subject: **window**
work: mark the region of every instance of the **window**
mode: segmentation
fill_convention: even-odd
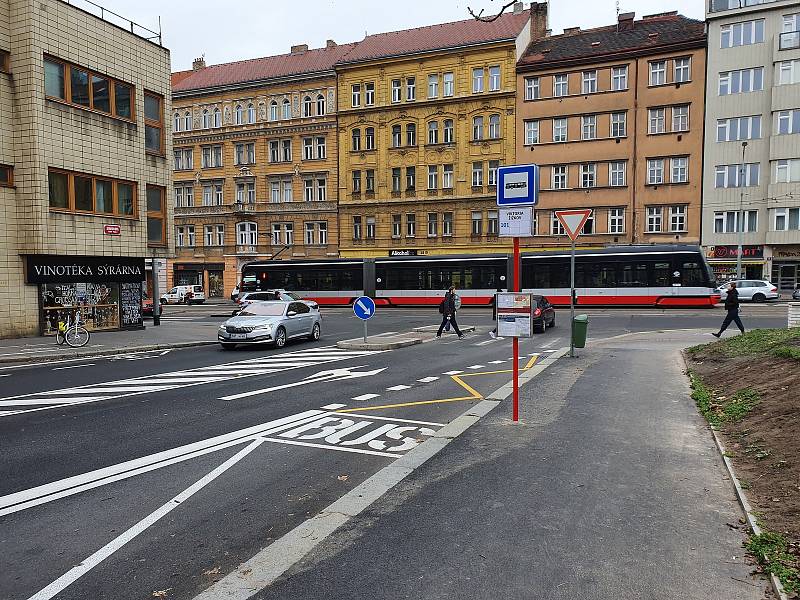
[[[153,246],[160,246],[166,244],[166,214],[165,189],[161,187],[153,186],[148,185],[146,189],[147,207],[147,221],[148,245]],[[133,192],[133,186],[129,183],[128,191]],[[131,203],[132,205],[133,196],[131,192]],[[131,207],[130,214],[134,214]]]
[[[776,63],[777,74],[776,75],[776,85],[784,85],[800,83],[800,59],[795,59]]]
[[[647,185],[659,185],[664,183],[664,159],[647,159]]]
[[[588,140],[595,139],[597,136],[596,115],[583,115],[582,118],[582,140]]]
[[[270,182],[270,199],[272,203],[281,203],[281,198],[280,181],[274,180]]]
[[[800,132],[800,109],[795,109],[791,110],[787,110],[776,112],[776,131],[778,135],[795,134]]]
[[[592,70],[590,71],[584,71],[582,74],[582,94],[588,94],[597,92],[597,70]]]
[[[674,157],[670,159],[671,163],[671,183],[688,183],[688,157],[684,156],[685,157]]]
[[[490,160],[488,163],[488,170],[487,172],[488,176],[487,181],[489,186],[497,186],[497,175],[500,164],[499,160]]]
[[[240,204],[250,203],[249,204],[255,203],[255,182],[240,182],[236,184],[236,202]]]
[[[473,162],[472,171],[472,187],[483,187],[483,162]]]
[[[596,168],[596,163],[586,163],[581,165],[581,187],[586,188],[596,187],[597,183]]]
[[[406,138],[407,146],[417,146],[416,137],[416,125],[413,123],[408,123],[406,126]]]
[[[624,233],[624,218],[625,208],[611,208],[608,212],[608,232],[612,234],[620,234]]]
[[[291,145],[291,140],[285,139],[287,140],[282,140],[281,144],[282,150],[282,162],[291,162],[292,158]]]
[[[453,212],[444,212],[442,219],[442,236],[452,236],[454,233],[454,223]]]
[[[179,112],[174,113],[173,132],[178,132],[181,130],[182,124],[182,120],[181,116]]]
[[[235,108],[235,124],[239,125],[244,123],[244,110],[242,106],[238,104]]]
[[[0,187],[8,187],[13,186],[13,167],[6,165],[0,165]]]
[[[689,105],[677,105],[672,107],[672,132],[683,132],[689,130]]]
[[[499,225],[498,210],[488,210],[487,229],[487,235],[493,236],[497,236],[499,231]]]
[[[721,119],[717,120],[717,142],[734,141],[756,139],[761,137],[761,115],[744,117],[738,117],[727,119]]]
[[[375,105],[375,85],[372,81],[364,84],[365,94],[365,105],[370,106]]]
[[[782,28],[782,33],[791,33],[800,30],[800,13],[794,13],[792,14],[783,15]]]
[[[762,18],[758,20],[748,21],[724,25],[721,26],[720,31],[721,38],[720,45],[722,49],[760,43],[764,43],[764,26],[765,22]]]
[[[352,189],[353,193],[361,193],[361,170],[354,170],[352,173]]]
[[[740,164],[718,165],[715,168],[715,188],[728,188],[758,186],[760,177],[760,163],[749,163],[744,165]]]
[[[45,96],[52,98],[56,98],[81,107],[91,109],[124,119],[133,119],[133,86],[100,74],[70,64],[51,57],[44,57]],[[0,71],[8,72],[8,53],[0,51]],[[163,124],[163,116],[159,115],[157,121]]]
[[[500,128],[500,114],[493,114],[489,116],[489,120],[488,135],[489,139],[499,139],[501,135]]]
[[[416,227],[416,221],[414,213],[406,214],[406,237],[411,238],[415,237]]]
[[[326,102],[325,98],[322,94],[318,94],[316,101],[316,112],[318,116],[322,116],[326,114]]]
[[[665,132],[665,116],[666,108],[652,108],[648,110],[648,121],[649,123],[648,134],[659,134]]]
[[[269,162],[275,163],[280,161],[280,144],[278,140],[271,140],[269,143]]]
[[[0,72],[10,73],[10,56],[9,52],[0,49]]]
[[[50,170],[48,174],[49,184],[49,205],[51,209],[127,217],[135,217],[135,183],[63,171]],[[0,185],[9,186],[13,184],[10,167],[4,167],[0,172]],[[153,188],[162,191],[164,188]],[[161,212],[165,210],[162,205]]]
[[[375,169],[367,169],[366,171],[365,184],[365,188],[366,192],[370,193],[375,191]]]
[[[362,216],[352,216],[353,224],[353,240],[360,240],[362,237]]]
[[[501,70],[500,66],[489,66],[489,91],[499,91],[501,87]]]
[[[367,216],[366,219],[366,239],[374,240],[376,236],[376,221],[374,216]]]
[[[673,81],[676,83],[683,83],[691,81],[690,58],[685,57],[683,58],[677,58],[673,60],[674,72],[674,77]]]
[[[781,183],[800,182],[800,159],[789,159],[785,160],[780,160],[776,161],[776,170],[775,183]]]
[[[397,214],[392,214],[392,238],[400,238],[402,225],[401,220],[401,215]]]
[[[611,114],[610,122],[611,124],[611,137],[626,137],[626,112],[616,112]]]
[[[309,202],[314,201],[314,179],[304,179],[304,201]]]
[[[283,100],[282,105],[282,119],[287,120],[291,119],[291,104],[289,98]]]
[[[406,101],[414,101],[416,98],[416,84],[415,77],[406,77]]]
[[[552,127],[553,133],[553,142],[566,142],[568,138],[567,127],[567,118],[554,118]],[[538,131],[537,134],[538,137]]]
[[[439,136],[438,121],[432,121],[428,123],[428,144],[439,144]]]
[[[402,83],[400,79],[393,79],[391,82],[391,101],[394,103],[400,102],[402,99]]]
[[[443,189],[453,189],[453,172],[454,166],[451,164],[443,164],[442,185]]]
[[[194,225],[188,226],[180,226],[176,227],[176,246],[179,247],[194,247]],[[187,238],[189,231],[191,231],[191,241],[188,241]]]
[[[236,164],[241,165],[255,164],[255,143],[237,143],[235,146],[235,154]]]
[[[800,230],[800,208],[778,208],[774,210],[773,229],[776,231]]]
[[[436,190],[438,187],[438,166],[434,165],[429,165],[428,167],[427,188],[430,190]]]
[[[308,245],[327,245],[327,222],[324,221],[305,222],[305,243]]]
[[[273,100],[270,104],[269,113],[269,121],[277,121],[279,117],[278,116],[278,105],[277,101]]]
[[[609,182],[611,186],[616,187],[626,186],[626,163],[623,161],[614,161],[609,163]]]
[[[714,213],[714,233],[734,233],[739,231],[750,232],[756,232],[758,223],[758,210],[748,210],[744,211],[722,211]]]
[[[272,228],[271,245],[281,245],[283,236],[282,235],[282,223],[272,223]]]
[[[364,148],[366,150],[375,150],[375,131],[374,127],[365,127]],[[323,137],[319,139],[324,139]]]
[[[613,67],[612,69],[611,82],[612,90],[616,91],[625,90],[628,88],[627,77],[628,79],[628,67],[627,66]]]
[[[151,93],[145,92],[144,99],[145,127],[145,147],[148,152],[159,154],[163,153],[163,97]]]
[[[525,87],[525,99],[529,100],[540,99],[540,77],[527,77],[524,79]]]
[[[326,145],[326,138],[321,136],[316,138],[316,159],[322,159],[326,158],[326,152],[327,154]]]
[[[392,168],[392,192],[399,193],[401,190],[401,168]]]
[[[400,125],[392,125],[392,147],[397,148],[402,146],[402,131]]]
[[[539,123],[538,119],[533,121],[524,121],[525,139],[525,144],[528,145],[539,144]]]
[[[222,166],[222,145],[215,145],[211,146],[202,146],[202,168],[216,168]]]
[[[647,213],[646,232],[651,233],[659,233],[662,229],[662,219],[663,207],[659,206],[653,207],[647,207],[646,215]]]
[[[257,224],[252,222],[242,222],[237,224],[236,228],[237,230],[237,245],[257,245]]]
[[[454,96],[454,74],[451,72],[447,72],[443,74],[443,97],[450,97]]]
[[[222,114],[219,108],[214,108],[212,115],[212,124],[214,128],[220,128],[222,125]]]
[[[568,169],[567,165],[555,165],[551,167],[552,189],[556,190],[567,189],[568,175]]]
[[[351,139],[352,140],[351,145],[351,151],[360,151],[361,147],[361,131],[358,127],[352,130]]]
[[[483,138],[484,118],[481,116],[475,116],[473,119],[473,140],[475,141],[482,140]]]
[[[357,84],[352,86],[351,99],[351,106],[355,108],[356,107],[360,107],[361,103],[361,86]]]
[[[649,63],[649,82],[650,86],[662,85],[666,83],[666,61],[655,61]]]
[[[687,206],[669,206],[670,228],[670,232],[682,232],[687,231],[686,222],[686,216]]]
[[[313,102],[310,96],[305,96],[303,99],[303,117],[309,117],[313,115]]]
[[[561,74],[553,76],[553,97],[562,97],[568,95],[568,74]]]
[[[429,99],[433,99],[438,97],[439,78],[438,74],[432,74],[428,76],[428,93],[427,95]]]
[[[406,167],[406,189],[410,191],[415,189],[415,167],[411,166]]]
[[[174,151],[175,170],[189,170],[193,169],[193,148],[179,148]]]
[[[473,68],[472,73],[472,89],[473,93],[479,93],[484,91],[484,72],[483,68]]]
[[[224,225],[220,224],[214,225],[204,225],[204,242],[205,246],[224,246]]]
[[[567,235],[560,221],[557,217],[554,210],[551,214],[551,235]]]
[[[207,108],[202,111],[202,128],[207,129],[211,128],[211,116]]]
[[[191,112],[187,111],[184,114],[184,131],[189,131],[193,129],[192,117]]]
[[[189,207],[193,206],[193,186],[190,184],[182,185],[176,184],[174,189],[175,197],[175,207]]]
[[[190,247],[194,247],[196,244],[195,228],[194,225],[189,225],[184,227],[186,227],[187,245]]]
[[[293,189],[291,180],[282,180],[283,196],[283,202],[293,202]]]
[[[471,232],[472,236],[478,236],[482,235],[483,220],[481,211],[471,211]]]
[[[438,234],[438,213],[428,213],[427,230],[427,237],[436,237]]]
[[[454,123],[452,119],[445,119],[443,125],[444,123],[443,134],[443,143],[454,143]]]
[[[764,71],[764,67],[757,67],[746,69],[722,72],[719,73],[719,83],[718,92],[720,96],[741,93],[747,93],[763,90]]]

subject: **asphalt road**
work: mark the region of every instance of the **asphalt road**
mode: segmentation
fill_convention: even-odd
[[[427,438],[510,379],[510,341],[489,339],[490,315],[486,310],[463,310],[459,315],[460,325],[476,324],[479,330],[462,341],[447,335],[441,340],[390,352],[343,352],[331,346],[335,341],[360,336],[360,323],[346,309],[325,310],[324,337],[318,342],[297,342],[281,350],[248,347],[230,353],[213,346],[119,358],[103,357],[2,370],[0,407],[0,549],[4,575],[0,580],[0,599],[149,598],[163,590],[167,598],[188,599]],[[723,316],[722,311],[608,310],[590,310],[590,338],[597,340],[631,332],[689,328],[715,330]],[[402,331],[439,321],[435,311],[397,309],[381,311],[370,324],[370,334]],[[533,358],[568,344],[567,312],[560,309],[558,327],[521,343],[522,368]],[[785,327],[785,306],[745,307],[744,322],[749,327]],[[205,307],[182,314],[189,319],[222,320]],[[466,387],[453,376],[472,374]]]

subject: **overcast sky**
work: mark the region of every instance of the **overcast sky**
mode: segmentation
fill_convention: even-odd
[[[365,35],[469,18],[467,6],[477,10],[485,8],[487,14],[503,4],[504,0],[291,0],[263,0],[255,2],[236,2],[212,0],[94,0],[99,4],[156,31],[160,14],[165,46],[171,50],[173,71],[189,69],[194,58],[205,54],[207,65],[285,53],[295,44],[307,43],[310,48],[322,47],[329,38],[341,43],[361,40]],[[616,18],[616,0],[553,0],[550,10],[550,26],[554,33],[560,33],[565,27],[580,26],[584,29],[613,23]],[[638,18],[646,14],[675,10],[686,16],[703,19],[704,0],[620,0],[620,12],[635,11]]]

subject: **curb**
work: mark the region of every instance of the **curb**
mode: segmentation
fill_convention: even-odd
[[[83,352],[67,353],[56,355],[32,355],[26,356],[5,358],[0,361],[0,365],[22,364],[47,361],[77,360],[77,359],[126,354],[137,352],[194,347],[217,344],[217,341],[207,341],[202,341],[157,344]]]
[[[367,341],[368,342],[350,340],[336,342],[336,347],[340,349],[353,350],[365,350],[386,351],[421,344],[424,339],[417,337],[391,342],[385,342],[377,341],[373,342]]]

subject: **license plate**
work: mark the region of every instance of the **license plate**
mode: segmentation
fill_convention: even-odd
[[[230,334],[231,339],[238,340],[243,340],[247,338],[247,334],[243,333],[234,333]]]

